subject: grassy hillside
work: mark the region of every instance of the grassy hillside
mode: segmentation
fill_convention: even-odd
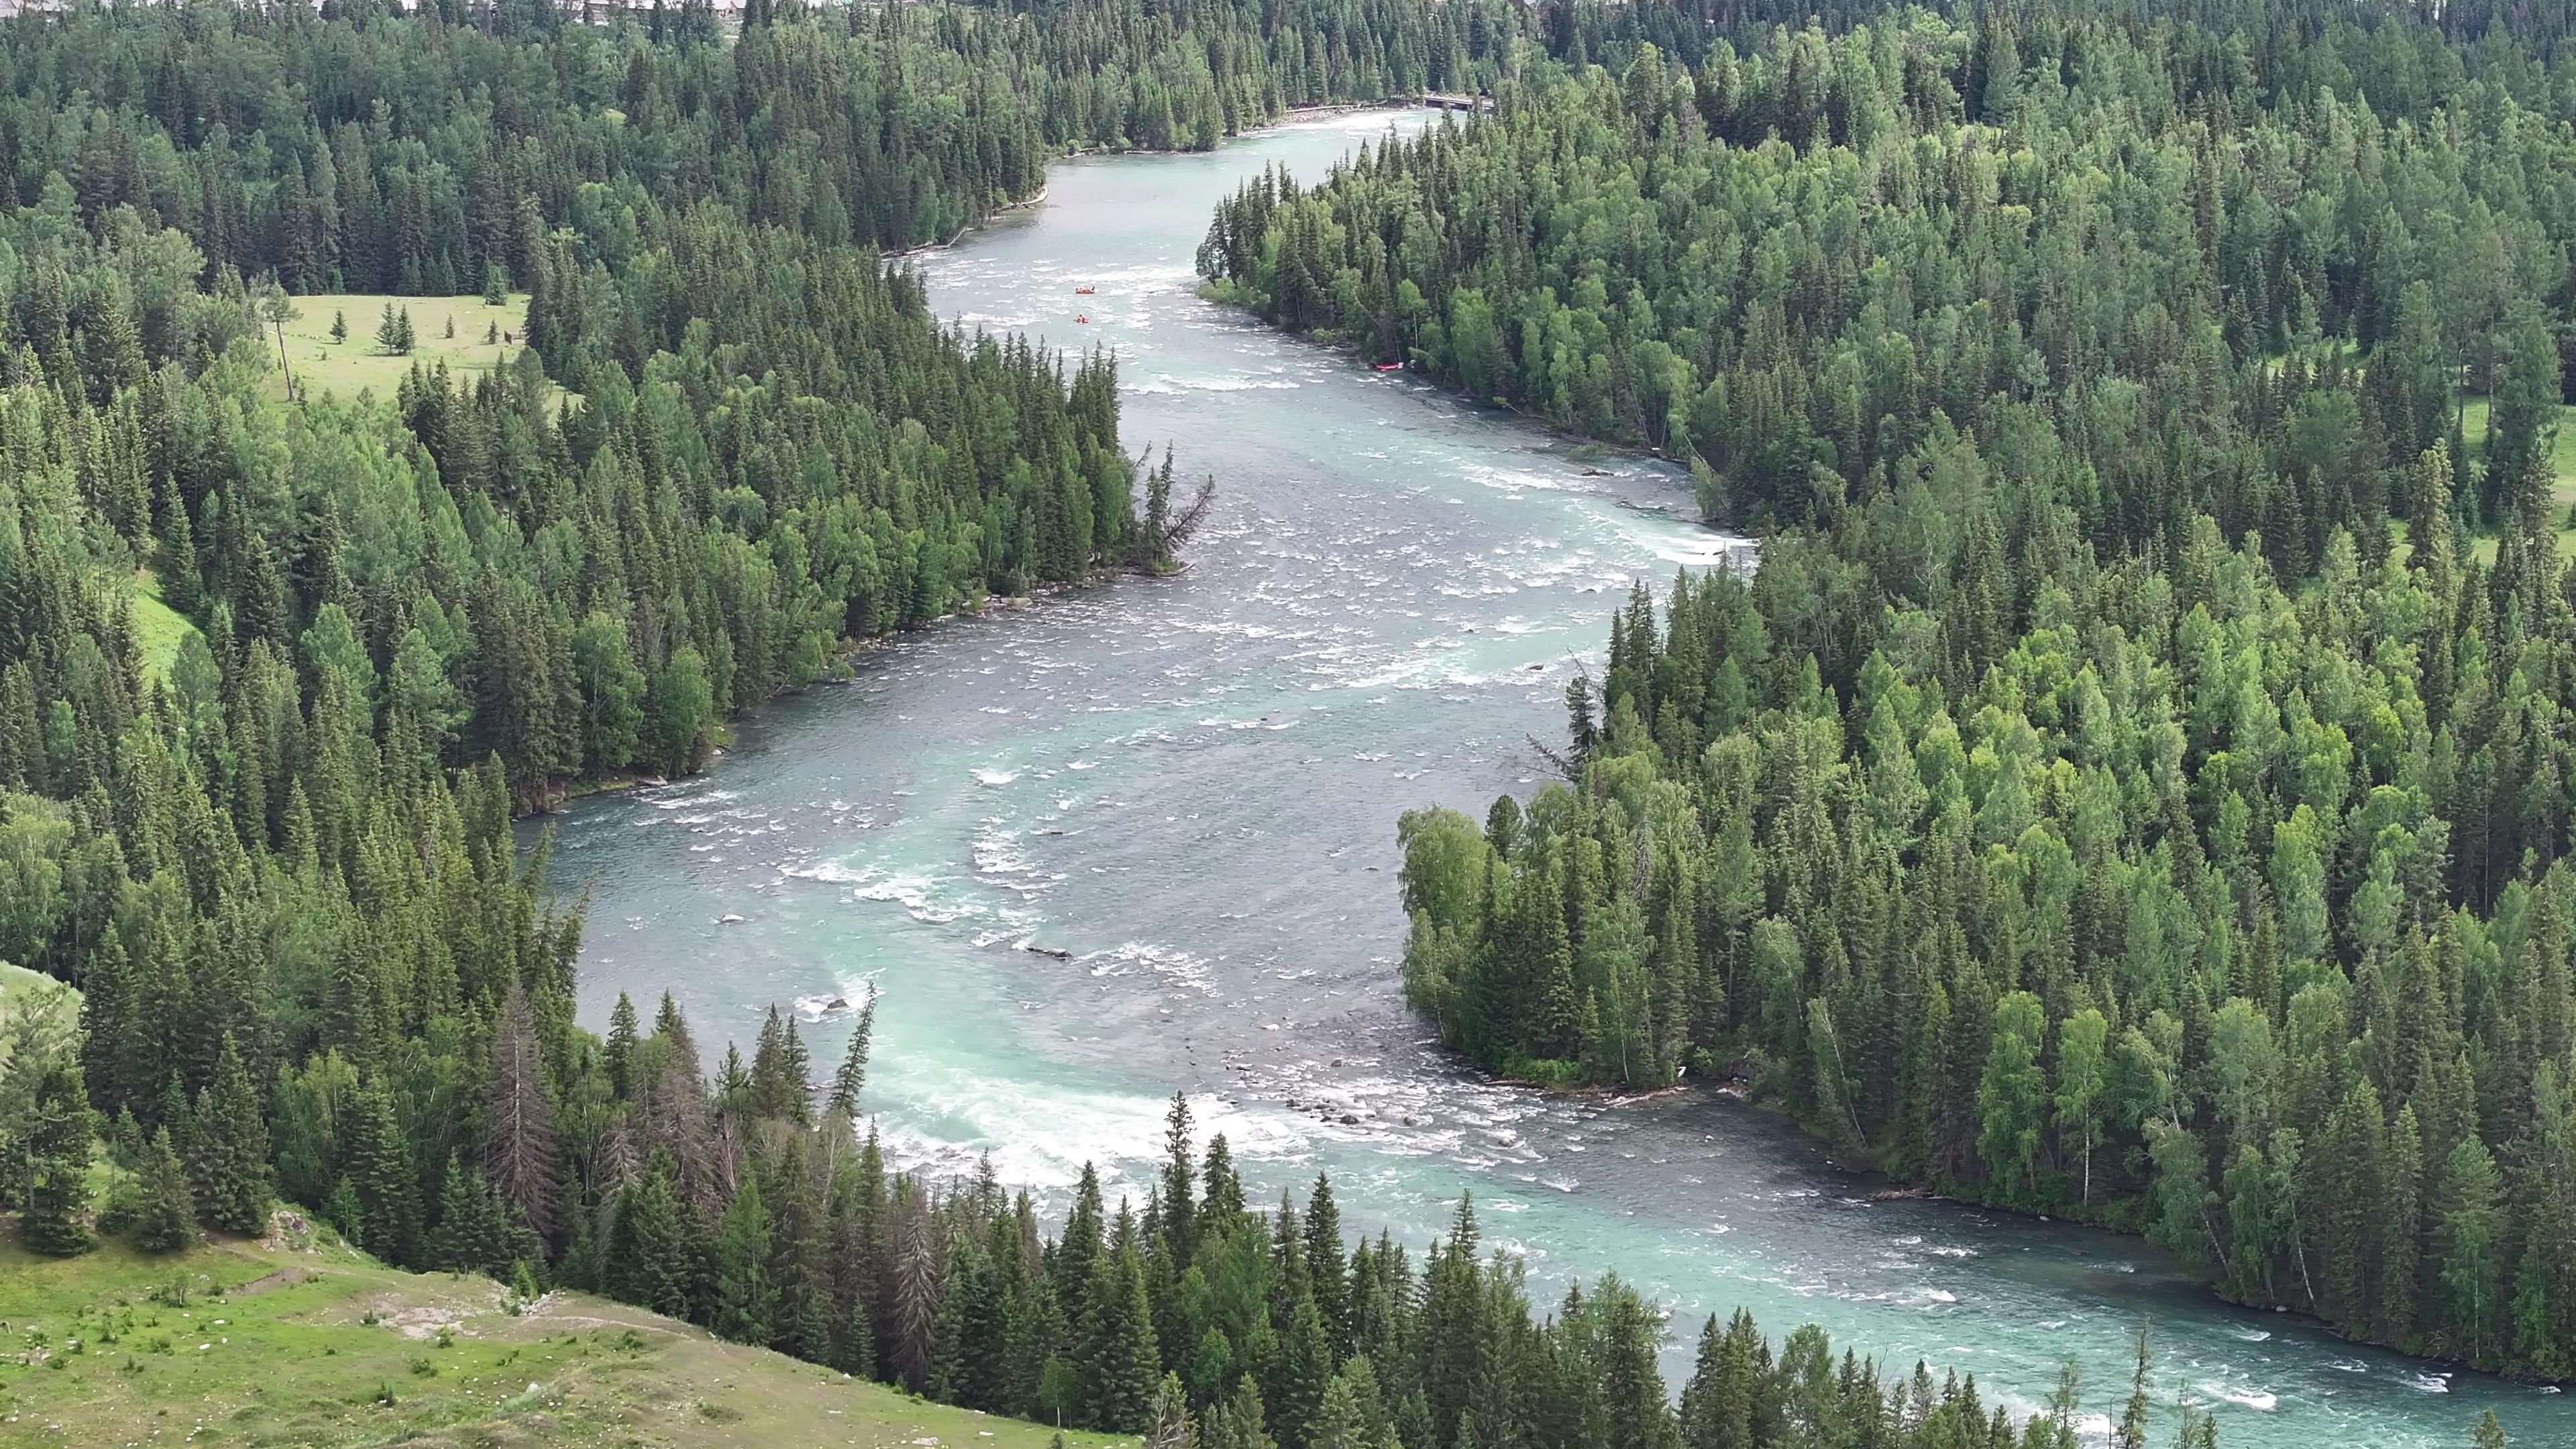
[[[136,571],[134,593],[134,626],[141,649],[146,680],[165,679],[186,636],[197,631],[194,624],[164,603],[159,577],[150,569]]]
[[[682,1446],[827,1445],[1047,1449],[1054,1430],[917,1400],[773,1353],[729,1344],[641,1310],[577,1294],[553,1294],[523,1314],[508,1312],[504,1290],[487,1279],[389,1270],[344,1247],[278,1242],[213,1244],[158,1258],[115,1244],[67,1261],[0,1248],[0,1446],[234,1445],[351,1446],[396,1443],[476,1449],[516,1446]],[[1131,1441],[1068,1432],[1066,1443],[1085,1449]]]
[[[527,297],[516,293],[500,306],[487,305],[478,294],[449,297],[400,297],[346,294],[294,298],[299,315],[284,326],[288,361],[300,385],[314,398],[331,392],[347,398],[370,388],[380,397],[390,397],[415,363],[431,369],[443,360],[454,374],[488,371],[516,355],[523,346],[485,340],[488,327],[518,335],[525,326]],[[387,355],[374,340],[383,311],[389,303],[410,313],[417,341],[409,355]],[[336,342],[329,334],[336,315],[346,319],[347,338]],[[273,386],[282,393],[283,380],[272,379]],[[445,335],[452,320],[454,337]]]
[[[80,993],[46,975],[0,961],[0,1029],[29,1002],[41,1002],[64,1019],[63,1024],[67,1028],[76,1022],[81,1002]],[[0,1063],[5,1063],[9,1049],[5,1032],[0,1030]],[[7,1301],[5,1295],[0,1295],[0,1304]]]

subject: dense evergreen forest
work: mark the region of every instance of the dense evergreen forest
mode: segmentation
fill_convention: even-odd
[[[1758,567],[1675,581],[1660,610],[1642,588],[1612,623],[1606,672],[1573,685],[1559,782],[1475,820],[1444,809],[1404,817],[1407,994],[1461,1051],[1514,1076],[1638,1089],[1733,1075],[1904,1179],[1990,1203],[2147,1232],[2240,1301],[2316,1314],[2357,1338],[2549,1379],[2576,1373],[2576,877],[2569,866],[2576,614],[2554,437],[2576,352],[2576,80],[2546,23],[2421,24],[2397,6],[2363,24],[2275,5],[1890,11],[1840,30],[1774,28],[1663,50],[1606,21],[1585,65],[1540,66],[1505,88],[1495,117],[1378,148],[1311,186],[1270,175],[1219,211],[1201,258],[1218,294],[1571,430],[1689,461],[1709,519],[1760,535]]]
[[[1944,423],[1973,437],[1988,466],[2040,471],[2032,446],[2080,447],[2082,475],[2045,479],[2098,549],[2178,548],[2201,512],[2233,538],[2256,528],[2285,570],[2313,570],[2328,530],[2348,526],[2375,561],[2415,458],[2451,438],[2469,518],[2497,522],[2544,453],[2535,430],[2576,354],[2567,248],[2576,235],[2576,80],[2503,40],[2455,51],[2430,29],[2335,26],[2296,46],[2271,29],[2036,19],[1969,25],[1898,11],[1840,36],[1783,29],[1749,55],[1721,41],[1693,68],[1642,46],[1618,74],[1596,68],[1510,89],[1495,124],[1435,130],[1339,168],[1314,189],[1272,173],[1219,211],[1199,260],[1224,297],[1590,437],[1650,447],[1700,467],[1706,515],[1737,527],[1827,527],[1886,498],[1907,507],[1904,471]],[[2454,389],[2493,396],[2497,456],[2469,472]]]
[[[787,227],[820,244],[868,240],[890,249],[930,242],[1040,189],[1048,156],[1073,148],[1203,148],[1291,107],[1492,85],[1517,22],[1494,0],[1427,6],[1402,0],[1305,0],[1275,5],[1076,0],[1031,14],[972,5],[834,6],[811,14],[755,5],[738,41],[726,41],[705,6],[658,7],[609,27],[577,25],[554,4],[431,2],[412,18],[379,3],[334,3],[331,18],[229,6],[78,8],[69,18],[1,33],[0,170],[20,206],[38,205],[58,173],[86,223],[129,203],[152,225],[184,230],[213,266],[275,277],[292,292],[472,292],[498,267],[524,282],[535,261],[523,217],[579,232],[585,257],[619,268],[653,218],[720,201],[744,222]]]

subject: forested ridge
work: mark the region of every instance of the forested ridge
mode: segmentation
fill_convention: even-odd
[[[1201,258],[1220,295],[1572,430],[1689,460],[1709,519],[1759,533],[1759,565],[1638,592],[1613,620],[1606,669],[1573,685],[1558,782],[1474,820],[1441,808],[1404,817],[1407,995],[1459,1050],[1514,1076],[1635,1088],[1738,1075],[1843,1148],[1948,1194],[2148,1233],[2238,1301],[2314,1313],[2354,1337],[2541,1378],[2576,1375],[2576,1062],[2568,737],[2576,615],[2555,449],[2569,360],[2576,86],[2543,35],[2218,5],[2099,14],[2035,5],[1742,36],[1678,64],[1615,27],[1586,51],[1609,66],[1542,66],[1506,88],[1494,118],[1387,144],[1311,186],[1267,176],[1219,211]]]

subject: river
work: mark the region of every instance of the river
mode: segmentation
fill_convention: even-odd
[[[1054,168],[1048,200],[920,260],[940,315],[1119,354],[1129,447],[1172,442],[1184,474],[1216,473],[1223,492],[1180,577],[1118,582],[931,628],[861,656],[856,680],[784,701],[743,722],[735,749],[697,780],[578,803],[558,824],[557,885],[591,891],[581,1016],[601,1028],[617,991],[675,995],[707,1039],[750,1039],[767,1004],[795,1005],[826,1074],[849,1032],[836,1000],[883,992],[867,1099],[899,1163],[961,1166],[989,1152],[1002,1179],[1062,1195],[1087,1158],[1133,1191],[1151,1177],[1169,1093],[1185,1088],[1204,1129],[1226,1132],[1257,1199],[1331,1173],[1348,1231],[1388,1230],[1417,1253],[1472,1190],[1488,1241],[1524,1255],[1542,1305],[1573,1279],[1615,1270],[1673,1308],[1676,1384],[1701,1315],[1747,1305],[1774,1337],[1805,1321],[1902,1372],[1920,1357],[2027,1409],[2076,1361],[2097,1414],[2125,1395],[2131,1334],[2151,1319],[2165,1387],[2215,1411],[2227,1447],[2465,1445],[2479,1408],[2494,1406],[2518,1444],[2576,1443],[2568,1398],[2344,1344],[2306,1324],[2223,1306],[2138,1240],[1936,1203],[1866,1203],[1866,1185],[1769,1117],[1702,1093],[1618,1107],[1493,1086],[1458,1070],[1400,1003],[1396,812],[1433,801],[1473,812],[1538,778],[1527,736],[1559,739],[1573,659],[1597,656],[1628,581],[1717,563],[1731,542],[1693,524],[1687,477],[1642,461],[1580,455],[1527,425],[1280,336],[1196,299],[1193,258],[1214,202],[1273,161],[1308,179],[1390,123],[1383,112],[1304,121],[1201,155],[1077,159]]]

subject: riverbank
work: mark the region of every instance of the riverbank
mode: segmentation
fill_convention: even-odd
[[[988,621],[1026,611],[1048,599],[1105,588],[1125,579],[1150,580],[1177,578],[1189,572],[1192,561],[1183,559],[1159,569],[1133,564],[1106,565],[1085,582],[1046,585],[1021,595],[986,595],[976,607],[954,610],[918,624],[862,639],[843,640],[829,655],[842,671],[778,693],[746,707],[739,715],[711,727],[707,760],[696,770],[674,776],[635,768],[567,781],[552,788],[535,808],[522,810],[517,818],[535,820],[560,813],[578,800],[657,788],[710,776],[734,747],[735,723],[753,720],[762,712],[811,689],[849,683],[848,670],[865,654],[916,638],[945,624]]]
[[[1288,108],[1267,121],[1220,139],[1220,147],[1287,126],[1349,114],[1380,111],[1395,113],[1426,108],[1421,102],[1392,99],[1375,102],[1338,103]],[[1044,183],[1034,195],[1006,202],[967,222],[945,240],[885,252],[887,256],[907,256],[943,252],[1002,216],[1044,205],[1050,190]],[[1157,156],[1207,154],[1194,147],[1138,147],[1104,148],[1073,147],[1050,158],[1049,165],[1064,160],[1118,156]]]

